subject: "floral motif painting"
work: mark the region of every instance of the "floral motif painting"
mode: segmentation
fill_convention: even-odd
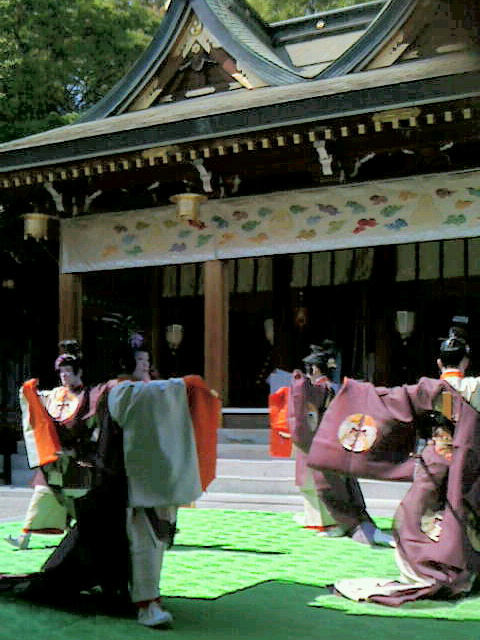
[[[451,238],[480,236],[480,171],[463,173],[422,176],[388,181],[284,192],[231,199],[211,200],[202,205],[201,221],[193,223],[177,220],[174,207],[76,217],[62,221],[62,272],[80,272],[141,266],[188,263],[216,259],[314,251]]]

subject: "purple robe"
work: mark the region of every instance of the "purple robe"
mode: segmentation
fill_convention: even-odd
[[[408,387],[398,387],[391,389],[377,388],[370,383],[346,379],[344,383],[324,415],[320,427],[316,433],[306,463],[314,469],[323,470],[327,469],[344,473],[357,477],[405,481],[412,480],[414,464],[412,454],[415,450],[416,434],[413,414],[409,399]]]
[[[317,440],[318,433],[324,427],[322,418],[329,401],[335,396],[332,386],[327,382],[318,382],[314,384],[300,372],[295,371],[289,397],[289,426],[293,441],[299,449],[296,459],[296,485],[300,487],[304,485],[308,467],[312,444]],[[363,522],[372,520],[367,512],[361,488],[356,478],[325,468],[317,467],[312,469],[312,477],[318,497],[324,503],[333,519],[339,524],[344,526],[346,531],[352,531]]]
[[[327,465],[336,470],[375,478],[406,479],[410,469],[415,469],[411,488],[399,506],[395,515],[395,536],[400,567],[407,567],[422,580],[406,588],[401,582],[380,585],[369,592],[368,600],[392,606],[427,597],[456,597],[469,591],[475,576],[480,570],[480,414],[445,381],[422,378],[417,385],[391,389],[376,389],[371,384],[348,381],[329,408],[315,437],[307,462],[317,469]],[[452,396],[453,410],[453,446],[448,453],[437,447],[434,440],[429,441],[422,453],[410,459],[406,457],[411,445],[416,422],[435,407],[443,391]],[[354,439],[366,423],[368,433],[361,433],[362,441]],[[400,444],[397,457],[393,456],[390,447]],[[381,587],[387,587],[384,594]]]

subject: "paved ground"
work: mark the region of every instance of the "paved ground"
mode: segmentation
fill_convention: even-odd
[[[21,522],[25,515],[33,490],[29,488],[23,488],[7,486],[0,486],[0,522],[15,521]]]

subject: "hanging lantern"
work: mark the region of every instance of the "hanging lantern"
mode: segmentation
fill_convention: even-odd
[[[274,322],[273,318],[267,318],[264,322],[264,326],[265,336],[269,343],[273,346],[274,342]]]
[[[169,346],[171,350],[175,353],[183,339],[183,326],[179,324],[173,324],[166,327],[166,339]]]
[[[415,321],[415,312],[411,311],[396,311],[396,321],[395,323],[397,332],[399,333],[404,344],[405,345],[408,339],[411,335],[413,333]]]
[[[188,221],[198,221],[200,217],[200,205],[209,199],[204,195],[193,193],[182,193],[170,197],[170,201],[177,205],[177,215],[181,220]]]
[[[28,213],[23,215],[24,221],[24,239],[31,237],[38,241],[42,239],[44,240],[48,240],[48,223],[49,219],[57,219],[56,216],[40,213]]]
[[[294,311],[294,324],[298,329],[303,330],[308,322],[308,312],[306,307],[304,303],[304,295],[302,291],[299,294],[298,305]]]

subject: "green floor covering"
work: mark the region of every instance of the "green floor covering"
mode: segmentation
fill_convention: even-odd
[[[291,513],[272,514],[255,512],[183,509],[179,515],[179,531],[174,548],[167,554],[162,577],[162,590],[167,606],[175,616],[174,634],[179,640],[235,638],[265,640],[276,640],[327,637],[356,639],[421,637],[425,640],[440,640],[454,633],[457,640],[480,638],[480,599],[470,598],[455,604],[425,601],[399,609],[352,603],[331,595],[321,588],[339,578],[373,576],[397,577],[392,551],[388,549],[371,549],[346,539],[325,540],[295,525]],[[121,640],[152,637],[154,631],[142,628],[129,618],[96,615],[91,600],[81,600],[68,611],[49,608],[4,596],[0,600],[0,638],[7,640],[59,640],[67,637],[72,640]],[[2,572],[15,573],[38,570],[59,537],[33,535],[31,549],[22,552],[0,544],[0,568]],[[0,537],[17,533],[20,525],[4,522],[0,527]],[[362,613],[362,617],[347,615],[342,611],[334,611],[347,605],[349,613]],[[398,620],[398,615],[420,618],[426,615],[429,619]]]

